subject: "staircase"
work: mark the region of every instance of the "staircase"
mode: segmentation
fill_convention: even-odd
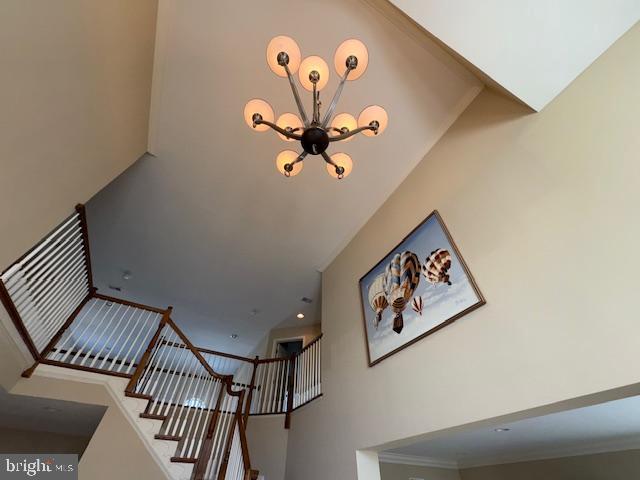
[[[285,414],[287,429],[294,411],[321,396],[320,364],[321,336],[309,345],[299,354],[290,358],[254,359],[198,348],[185,336],[172,317],[172,308],[157,308],[99,294],[93,285],[85,207],[78,206],[75,213],[0,275],[0,298],[36,363],[22,375],[28,378],[34,373],[95,383],[102,383],[112,394],[125,415],[135,427],[152,455],[171,480],[255,480],[259,474],[251,465],[246,436],[246,428],[250,415]]]

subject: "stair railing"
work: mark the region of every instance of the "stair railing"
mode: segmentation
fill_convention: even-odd
[[[290,428],[291,413],[301,407],[322,396],[321,369],[321,348],[322,334],[303,348],[301,352],[287,358],[283,357],[268,359],[255,359],[256,367],[249,387],[250,397],[246,407],[245,420],[250,415],[263,415],[286,414],[285,428]]]
[[[86,219],[84,206],[78,205],[75,212],[60,224],[35,246],[15,262],[0,275],[0,298],[12,321],[36,363],[32,369],[36,366],[57,336],[79,311],[89,300],[94,292],[92,279]]]
[[[142,416],[164,420],[156,438],[179,441],[173,461],[195,463],[194,478],[212,480],[237,479],[241,470],[246,479],[253,479],[258,473],[251,469],[246,440],[246,424],[250,415],[286,414],[285,426],[289,428],[292,412],[321,396],[321,335],[292,358],[252,359],[195,347],[171,319],[172,308],[160,309],[97,293],[92,276],[86,215],[84,205],[78,205],[75,212],[0,275],[0,299],[36,363],[22,375],[28,378],[39,363],[43,363],[129,378],[126,395],[147,399],[149,404]]]
[[[219,375],[173,321],[170,310],[162,319],[139,363],[126,389],[126,395],[148,400],[147,408],[140,416],[163,421],[161,427],[155,438],[165,440],[173,440],[178,442],[172,461],[195,464],[193,476],[195,480],[216,480],[225,478],[235,435],[234,431],[239,428],[238,441],[246,443],[244,423],[238,424],[235,419],[243,407],[244,390],[234,391],[233,375]],[[248,452],[242,463],[242,475],[251,470]]]

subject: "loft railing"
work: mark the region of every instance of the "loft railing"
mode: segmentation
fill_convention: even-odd
[[[172,308],[161,309],[97,293],[93,285],[85,209],[79,204],[76,211],[33,248],[0,275],[0,299],[36,363],[22,375],[28,377],[40,363],[129,378],[126,395],[147,399],[149,405],[141,415],[164,421],[156,438],[179,441],[173,461],[195,463],[194,478],[198,480],[253,479],[258,473],[251,469],[246,439],[246,425],[250,415],[286,414],[285,426],[289,428],[292,412],[321,396],[321,335],[292,358],[254,359],[195,347],[171,319]]]
[[[63,222],[34,247],[0,275],[0,299],[35,361],[39,362],[57,339],[59,333],[91,297],[93,289],[85,211],[83,206],[79,205],[74,213]]]
[[[158,324],[164,316],[170,314],[170,309],[163,310],[93,293],[77,313],[70,323],[43,353],[40,361],[44,363],[100,373],[106,373],[127,378],[133,374]]]
[[[322,395],[321,382],[321,346],[322,334],[303,349],[301,353],[295,356],[293,360],[294,365],[295,379],[293,383],[292,406],[291,412],[303,406]]]

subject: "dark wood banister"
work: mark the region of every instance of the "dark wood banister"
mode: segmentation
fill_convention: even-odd
[[[130,394],[134,392],[141,375],[146,368],[151,355],[158,341],[162,331],[169,320],[172,309],[170,305],[163,315],[155,332],[137,367],[126,388],[125,387],[125,392]]]
[[[196,357],[201,364],[205,369],[212,377],[217,378],[231,386],[232,382],[233,376],[223,375],[216,373],[195,346],[191,342],[177,325],[173,321],[170,317],[167,320],[167,322],[187,347]]]
[[[226,389],[220,389],[214,412],[210,419],[204,444],[194,471],[195,480],[204,478],[213,446],[213,436],[219,416],[223,393],[239,397],[235,417],[235,424],[239,425],[243,459],[245,466],[245,476],[247,480],[256,480],[258,473],[255,469],[251,471],[246,436],[246,423],[242,413],[244,405],[244,390],[233,392],[233,376],[227,376],[216,373],[202,356],[201,352],[249,362],[253,364],[252,384],[249,389],[249,402],[254,386],[255,376],[258,360],[206,349],[197,349],[171,319],[172,307],[162,309],[98,293],[93,280],[86,210],[84,204],[78,204],[75,208],[80,224],[89,291],[40,353],[36,347],[4,283],[0,281],[0,299],[22,339],[35,361],[34,365],[24,372],[23,376],[30,377],[39,363],[45,363],[98,373],[104,373],[124,377],[130,379],[125,391],[129,395],[136,396],[135,388],[166,325],[170,326],[211,376],[220,380]],[[106,371],[78,365],[66,364],[45,358],[53,349],[64,333],[71,325],[83,308],[92,298],[96,298],[157,313],[162,315],[157,329],[135,370],[133,375]],[[2,272],[3,274],[20,262],[41,245],[63,224],[71,219],[71,215],[44,236],[40,241]],[[232,444],[228,441],[224,467],[225,471],[228,460],[228,452]]]
[[[68,328],[84,306],[96,293],[93,280],[85,205],[79,204],[74,207],[79,219],[85,253],[84,259],[89,287],[89,292],[49,342],[41,352],[36,347],[12,299],[3,282],[0,281],[0,301],[4,306],[22,339],[36,362],[22,373],[22,377],[30,378],[39,363],[48,363],[45,358],[53,348],[64,332]],[[62,225],[69,221],[75,215],[72,214],[51,230],[38,242],[1,273],[3,274],[23,260],[40,246]]]
[[[168,310],[134,302],[111,296],[98,293],[96,288],[96,292],[93,297],[110,302],[117,303],[122,305],[129,306],[135,308],[149,311],[160,314],[164,314]]]

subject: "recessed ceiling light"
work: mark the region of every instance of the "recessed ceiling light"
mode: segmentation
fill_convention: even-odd
[[[511,430],[508,428],[496,428],[494,431],[498,433],[501,433],[508,432]]]
[[[305,316],[304,314],[300,312],[301,313],[299,313],[295,316],[299,319],[303,319]]]
[[[235,340],[236,339],[239,337],[238,334],[232,334],[231,333],[230,338]]]
[[[130,271],[126,270],[123,273],[122,277],[123,279],[128,281],[129,280],[132,278],[132,273]]]

